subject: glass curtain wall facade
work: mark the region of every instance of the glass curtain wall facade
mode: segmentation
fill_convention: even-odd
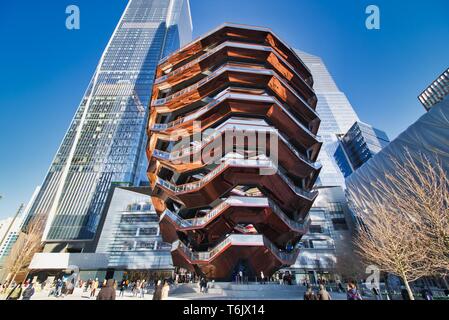
[[[347,251],[347,244],[351,241],[348,224],[350,217],[350,213],[344,193],[345,179],[334,157],[335,152],[339,144],[338,135],[346,133],[359,118],[345,95],[337,86],[322,59],[296,49],[298,55],[311,71],[314,81],[314,89],[318,99],[316,110],[321,120],[321,124],[318,133],[323,143],[318,159],[322,167],[317,183],[320,193],[310,214],[311,218],[311,227],[306,235],[302,238],[300,254],[295,264],[290,270],[294,272],[297,281],[302,282],[316,283],[320,278],[332,278],[338,257],[343,251]]]
[[[96,253],[103,253],[109,256],[108,268],[115,270],[114,277],[118,280],[122,279],[124,272],[130,272],[140,270],[166,271],[173,269],[171,256],[170,254],[171,244],[164,243],[160,235],[159,218],[151,202],[147,188],[127,188],[115,187],[108,209],[106,218],[98,245],[96,249]]]
[[[347,177],[360,167],[376,154],[389,144],[390,141],[386,133],[367,124],[360,122],[356,122],[346,134],[340,138],[340,143],[334,155],[337,162],[344,176]]]
[[[90,240],[94,238],[111,185],[118,184],[126,186],[147,184],[145,171],[147,164],[145,153],[146,137],[145,132],[149,101],[156,67],[162,57],[190,40],[192,27],[188,0],[130,0],[102,56],[86,92],[54,159],[31,211],[32,215],[41,214],[48,216],[43,238],[47,242],[54,242]]]
[[[338,140],[337,135],[346,133],[356,121],[360,120],[344,93],[340,91],[333,79],[322,59],[304,52],[297,50],[295,51],[308,67],[311,71],[314,79],[314,89],[318,98],[318,102],[316,110],[320,116],[321,124],[318,133],[323,142],[323,146],[319,156],[318,161],[323,165],[317,185],[321,186],[344,186],[345,182],[339,168],[334,159],[334,155],[335,151],[338,146]]]

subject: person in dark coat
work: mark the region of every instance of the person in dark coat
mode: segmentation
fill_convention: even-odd
[[[313,300],[317,300],[317,298],[311,287],[308,287],[308,288],[305,294],[304,295],[304,300],[309,301]]]
[[[433,295],[431,291],[425,288],[424,287],[421,291],[421,295],[423,299],[429,301],[433,300]]]
[[[159,280],[155,286],[153,297],[153,300],[162,300],[162,288],[163,286],[161,281]]]
[[[35,291],[33,284],[32,282],[31,284],[29,284],[27,288],[23,291],[22,296],[22,300],[30,300],[33,295],[34,295]]]
[[[207,288],[208,284],[207,279],[203,277],[202,279],[201,277],[200,286],[200,291],[203,293],[207,293]]]
[[[120,292],[119,296],[121,297],[124,296],[125,291],[127,287],[126,281],[124,280],[123,280],[120,287]]]
[[[97,297],[97,300],[116,300],[116,291],[114,287],[114,279],[110,279],[106,281],[106,286],[103,286],[100,291]]]

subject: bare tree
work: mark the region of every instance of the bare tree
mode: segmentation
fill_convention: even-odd
[[[378,266],[380,270],[397,275],[402,278],[411,299],[413,299],[413,294],[409,284],[425,275],[427,271],[426,260],[426,253],[422,251],[422,244],[419,237],[416,237],[417,230],[414,223],[404,216],[400,214],[387,209],[383,206],[379,204],[369,203],[370,208],[363,220],[363,224],[358,231],[355,242],[356,246],[356,252],[363,258],[364,263]]]
[[[41,215],[37,215],[30,220],[25,229],[21,231],[16,242],[13,246],[5,264],[5,268],[8,273],[8,279],[12,282],[20,272],[26,272],[29,265],[35,253],[41,251],[42,247],[42,238],[45,222],[45,217]]]
[[[366,259],[380,266],[383,270],[400,276],[404,281],[411,297],[409,283],[423,276],[439,274],[444,276],[448,270],[449,236],[449,213],[448,208],[449,198],[448,179],[443,167],[438,161],[431,161],[423,155],[413,156],[406,150],[402,160],[392,159],[393,169],[384,176],[372,183],[369,187],[350,191],[350,197],[357,211],[362,213],[363,226],[359,231],[356,244],[359,251]]]
[[[397,186],[395,192],[388,200],[418,224],[419,235],[422,239],[427,251],[428,267],[429,275],[435,275],[440,276],[444,279],[449,272],[449,179],[440,161],[436,160],[432,162],[424,154],[414,158],[407,151],[404,161],[400,162],[396,160],[393,160],[397,174],[395,175],[388,175],[386,182],[390,185]]]

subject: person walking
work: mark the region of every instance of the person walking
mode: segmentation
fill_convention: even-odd
[[[359,292],[355,283],[351,281],[350,281],[347,286],[347,300],[352,300],[350,301],[357,300],[362,300],[362,298]]]
[[[164,283],[163,287],[162,285],[161,296],[161,300],[168,300],[170,287],[169,286],[168,281],[165,280]]]
[[[206,278],[202,277],[200,281],[200,292],[205,293],[207,293],[207,285],[208,283]]]
[[[34,295],[35,291],[33,284],[34,283],[30,283],[27,288],[23,291],[22,298],[22,300],[31,300],[31,297]]]
[[[431,291],[425,288],[424,287],[421,291],[421,296],[423,299],[424,300],[429,301],[433,300],[433,295]]]
[[[124,293],[126,289],[126,281],[124,281],[126,280],[122,281],[120,288],[120,291],[119,296],[122,297],[124,296]]]
[[[337,284],[338,292],[344,292],[344,289],[342,284],[340,280],[337,280]]]
[[[95,297],[96,291],[99,285],[98,278],[96,278],[93,282],[92,280],[91,289],[90,298]]]
[[[75,288],[74,279],[67,281],[66,284],[66,295],[70,295],[74,293],[73,292]]]
[[[62,295],[63,283],[64,282],[60,279],[58,279],[56,283],[55,290],[55,297],[58,297]]]
[[[146,281],[144,280],[143,279],[140,285],[140,298],[144,299],[144,292],[146,285]]]
[[[90,284],[91,286],[91,281],[93,280],[89,279],[85,284],[83,291],[83,292],[87,292],[89,288]]]
[[[133,292],[133,296],[136,297],[137,297],[140,287],[140,280],[137,280],[135,284],[134,283]]]
[[[116,300],[116,291],[114,287],[114,279],[110,279],[106,281],[106,285],[102,286],[99,293],[97,297],[97,300]]]
[[[332,300],[332,298],[330,294],[322,284],[319,287],[319,291],[317,295],[317,300]]]
[[[308,287],[307,290],[304,295],[304,300],[308,301],[317,300],[317,298],[311,287]]]
[[[154,300],[161,300],[162,298],[162,284],[160,280],[156,283],[154,290],[153,299]]]
[[[0,295],[4,293],[6,288],[6,282],[5,282],[1,284],[0,287]]]
[[[265,284],[265,276],[263,271],[261,271],[260,274],[261,280],[261,284]]]

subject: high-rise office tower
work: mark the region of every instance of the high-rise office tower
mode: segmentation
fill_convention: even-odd
[[[356,122],[345,135],[340,135],[340,143],[334,155],[336,161],[345,177],[346,178],[389,144],[390,141],[386,133],[367,124],[360,122]]]
[[[160,59],[180,46],[191,40],[192,27],[188,0],[130,0],[116,28],[103,53],[87,90],[46,176],[43,185],[31,210],[32,215],[42,214],[48,217],[43,236],[46,246],[45,251],[60,251],[64,249],[73,252],[82,251],[94,238],[112,184],[130,186],[145,184],[145,172],[147,165],[145,153],[146,137],[145,130],[151,91],[156,67]]]
[[[444,100],[449,94],[449,69],[448,69],[442,73],[429,87],[424,90],[418,98],[423,105],[426,109],[428,111],[435,105]]]
[[[338,145],[338,139],[337,135],[346,133],[356,121],[360,120],[344,93],[340,91],[322,59],[316,56],[297,50],[298,54],[311,71],[314,78],[314,89],[318,98],[317,111],[322,121],[318,133],[323,142],[323,147],[318,160],[323,167],[319,177],[319,185],[324,186],[344,186],[344,178],[333,156]]]
[[[157,71],[157,78],[153,89],[152,108],[150,116],[148,153],[150,161],[149,170],[155,209],[161,215],[160,224],[162,239],[173,244],[172,253],[174,265],[206,276],[210,279],[231,280],[238,274],[253,279],[262,272],[268,277],[281,267],[293,264],[298,254],[296,246],[307,228],[308,213],[317,195],[313,188],[321,167],[315,163],[322,145],[316,135],[321,120],[315,110],[317,100],[313,88],[313,79],[309,70],[289,46],[267,28],[225,24],[161,61]]]
[[[320,127],[318,133],[323,143],[318,159],[322,166],[317,185],[319,189],[319,195],[310,212],[310,226],[309,231],[301,240],[300,256],[290,270],[295,273],[296,281],[315,283],[321,278],[332,278],[335,273],[338,257],[344,255],[352,250],[349,245],[351,241],[350,229],[351,217],[344,192],[345,180],[335,159],[334,154],[339,144],[338,136],[347,132],[355,122],[360,120],[344,93],[339,89],[321,58],[298,50],[297,54],[310,70],[314,80],[314,89],[318,99],[316,110],[321,120]]]

